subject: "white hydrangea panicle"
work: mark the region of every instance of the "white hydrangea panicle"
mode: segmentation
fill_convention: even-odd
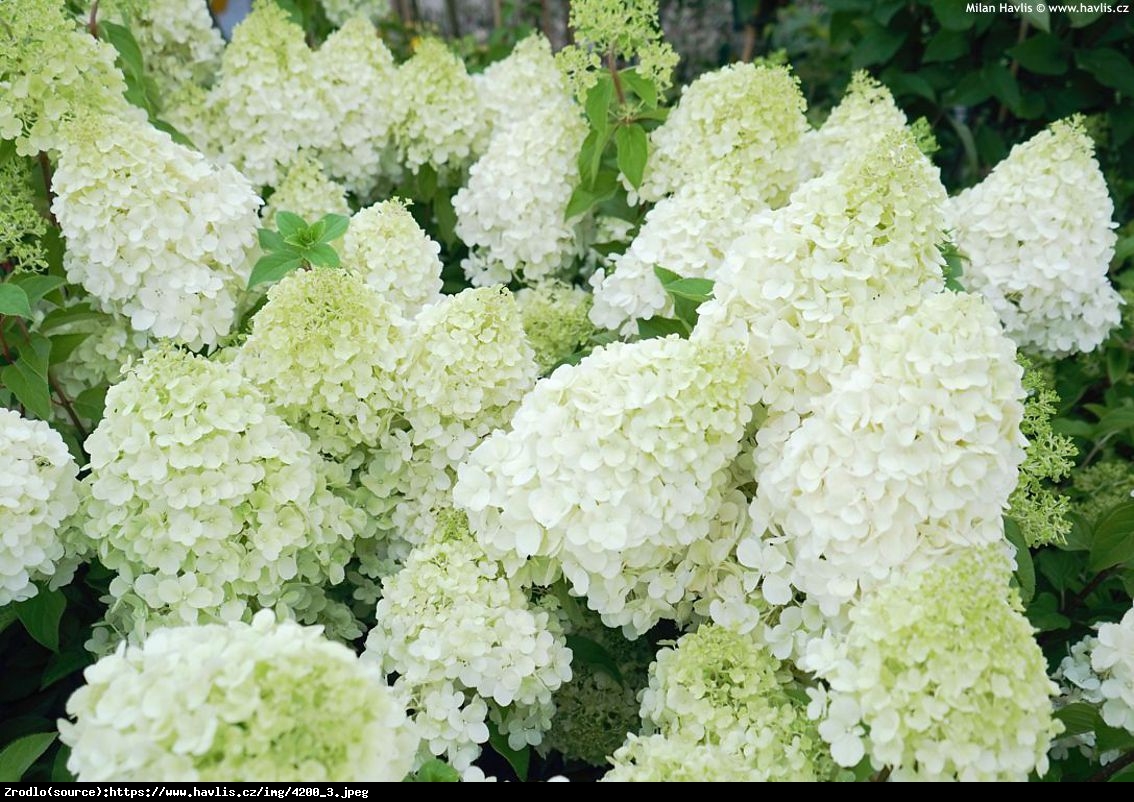
[[[681,187],[673,194],[663,198],[647,213],[641,228],[625,253],[612,257],[613,266],[609,271],[599,268],[590,278],[595,294],[590,318],[596,325],[630,335],[637,333],[636,321],[654,316],[673,317],[673,303],[654,271],[655,266],[660,266],[685,278],[714,278],[731,243],[747,230],[750,217],[761,209],[760,204],[752,204],[739,195],[721,190],[719,186],[693,183]]]
[[[749,201],[775,207],[782,205],[798,183],[797,145],[809,126],[804,115],[805,102],[796,78],[784,67],[736,64],[703,75],[690,84],[664,124],[650,134],[650,156],[638,195],[648,201],[656,201],[690,183],[716,188],[721,193],[736,193]]]
[[[1016,483],[1026,444],[1020,431],[1025,393],[1013,343],[1004,336],[993,312],[980,296],[948,292],[930,296],[917,311],[898,320],[866,327],[856,362],[831,379],[832,391],[814,401],[812,412],[783,442],[769,442],[755,454],[757,492],[752,508],[754,539],[767,528],[784,536],[791,584],[833,615],[860,590],[875,587],[899,573],[924,568],[951,552],[1003,540],[1001,517]],[[741,560],[753,569],[763,566],[765,545],[747,541],[740,549]]]
[[[215,26],[206,4],[179,0],[149,0],[134,7],[132,3],[115,0],[109,3],[103,1],[99,7],[100,16],[116,17],[130,28],[143,57],[147,76],[154,80],[161,96],[171,95],[188,83],[206,87],[211,85],[219,69],[225,42],[219,28]]]
[[[788,206],[760,213],[750,220],[749,231],[735,240],[716,272],[713,299],[703,304],[692,338],[748,337],[750,356],[769,359],[776,370],[762,400],[775,412],[805,412],[813,398],[827,392],[829,378],[851,362],[863,324],[893,320],[919,305],[925,296],[942,290],[944,260],[937,244],[943,241],[945,192],[938,171],[918,149],[910,132],[904,129],[889,133],[869,154],[800,187]]]
[[[758,377],[748,372],[737,347],[720,343],[696,343],[671,337],[628,344],[616,342],[597,350],[576,365],[565,365],[543,380],[523,400],[508,431],[498,431],[487,438],[459,468],[454,500],[467,511],[481,545],[515,574],[533,557],[550,559],[609,626],[623,626],[629,636],[639,635],[663,617],[674,617],[674,606],[686,601],[686,585],[693,577],[672,575],[645,584],[643,576],[663,573],[670,560],[679,560],[714,529],[731,460],[736,456],[761,385]]]
[[[319,0],[328,19],[332,24],[341,28],[347,27],[356,18],[361,18],[371,23],[375,24],[392,13],[390,0]]]
[[[400,309],[405,319],[411,319],[426,306],[441,300],[442,281],[441,276],[440,245],[429,238],[416,222],[407,207],[407,201],[392,198],[354,213],[339,250],[343,267],[362,276],[366,284]]]
[[[1027,351],[1054,358],[1094,350],[1120,322],[1122,298],[1106,278],[1117,240],[1112,219],[1114,208],[1091,141],[1079,117],[1056,122],[1012,151],[981,183],[952,198],[948,208],[955,243],[967,258],[962,281],[968,289],[983,294],[996,310],[1009,336]]]
[[[78,21],[67,12],[62,0],[21,0],[5,4],[0,35],[0,139],[15,140],[18,152],[23,155],[57,151],[60,126],[81,111],[101,112],[121,117],[135,125],[145,125],[145,113],[124,100],[125,80],[116,66],[117,51],[110,43],[96,39],[79,27]]]
[[[747,768],[750,781],[813,781],[832,778],[838,771],[814,722],[806,715],[807,701],[802,688],[793,676],[792,667],[775,658],[758,636],[739,634],[714,624],[706,624],[679,639],[674,647],[660,649],[649,671],[649,685],[640,696],[643,733],[659,733],[668,738],[721,747]]]
[[[418,44],[412,57],[398,68],[397,83],[403,113],[395,127],[395,137],[402,162],[414,175],[426,164],[441,174],[463,170],[481,153],[486,143],[488,126],[475,85],[462,60],[440,40],[427,37]]]
[[[85,683],[66,702],[69,719],[58,722],[62,741],[71,749],[67,765],[80,781],[137,780],[187,782],[231,781],[235,776],[247,781],[401,781],[412,767],[419,739],[406,715],[403,699],[391,690],[378,667],[357,657],[348,647],[324,639],[320,627],[304,627],[261,610],[251,622],[172,627],[155,632],[140,645],[126,645],[84,670]]]
[[[809,714],[819,722],[819,732],[831,745],[833,758],[842,766],[854,766],[866,755],[875,770],[891,768],[890,779],[932,781],[1022,781],[1034,770],[1042,776],[1048,768],[1047,752],[1052,738],[1063,728],[1053,717],[1051,698],[1058,690],[1047,677],[1045,660],[1015,590],[1009,587],[1012,565],[1001,546],[959,552],[953,561],[901,576],[868,594],[850,611],[850,626],[842,636],[813,640],[801,668],[814,672],[829,685],[829,692],[813,692]]]
[[[268,302],[253,316],[251,332],[239,351],[238,368],[263,391],[266,400],[288,423],[307,433],[318,450],[342,459],[360,447],[376,448],[401,404],[398,376],[406,347],[400,311],[364,282],[359,275],[335,268],[293,271],[268,291]]]
[[[315,148],[333,139],[334,122],[326,110],[312,52],[308,49],[302,28],[292,21],[286,11],[272,0],[255,0],[251,13],[234,28],[231,42],[224,50],[218,81],[208,96],[216,125],[210,144],[218,149],[217,155],[240,170],[257,188],[278,185],[284,170],[304,148]]]
[[[261,201],[245,178],[230,167],[216,167],[199,153],[174,142],[166,132],[125,119],[101,115],[80,117],[66,127],[52,186],[56,196],[51,208],[68,243],[63,263],[69,280],[84,287],[104,311],[126,315],[135,330],[149,332],[154,337],[175,339],[194,349],[214,345],[234,326],[237,304],[246,287],[256,246],[257,212]]]
[[[351,216],[351,212],[344,189],[326,176],[318,161],[308,154],[303,152],[284,171],[283,178],[259,214],[265,226],[273,227],[276,211],[287,211],[298,215],[310,224],[329,213]]]
[[[895,102],[889,89],[873,78],[863,69],[854,74],[840,102],[831,112],[821,127],[803,134],[799,148],[801,182],[811,179],[861,157],[879,144],[889,132],[904,128],[908,119]]]
[[[571,654],[557,618],[532,604],[525,593],[486,555],[470,532],[464,515],[450,510],[439,514],[434,531],[425,533],[424,542],[411,553],[403,569],[385,581],[376,614],[377,624],[367,637],[364,659],[374,660],[383,672],[399,674],[394,687],[407,696],[422,743],[419,763],[433,755],[444,755],[459,772],[469,766],[490,734],[485,722],[489,716],[514,749],[539,744],[555,712],[552,693],[571,678]]]
[[[483,72],[473,75],[481,105],[489,126],[493,131],[524,121],[534,108],[543,105],[560,105],[571,100],[571,91],[551,52],[550,42],[542,34],[534,33],[517,43],[508,56],[488,66]]]
[[[470,249],[470,255],[462,264],[466,275],[475,286],[509,282],[515,276],[530,284],[552,276],[566,266],[576,252],[578,215],[566,220],[565,212],[579,177],[577,157],[587,133],[587,125],[569,99],[558,103],[543,103],[512,124],[496,127],[483,156],[470,168],[468,182],[453,196],[457,235]]]
[[[398,77],[394,59],[373,25],[364,18],[354,17],[329,36],[313,56],[313,68],[321,88],[325,111],[333,125],[333,137],[318,146],[317,155],[329,175],[359,197],[369,197],[383,179],[395,179],[400,171],[394,147],[394,127],[403,112],[398,105]]]
[[[365,512],[348,504],[341,494],[349,477],[345,468],[319,459],[306,435],[291,428],[269,408],[263,396],[227,361],[210,361],[169,347],[150,350],[126,378],[108,391],[105,416],[86,441],[91,471],[85,482],[90,489],[84,531],[101,563],[114,572],[107,626],[137,641],[160,625],[248,619],[257,608],[277,606],[288,582],[316,585],[341,582],[357,536],[368,531]]]
[[[1099,706],[1103,719],[1107,725],[1134,733],[1134,608],[1127,611],[1119,623],[1103,623],[1098,626],[1096,635],[1086,637],[1072,647],[1070,655],[1061,662],[1057,677],[1064,685],[1063,695],[1070,701],[1083,701]]]
[[[583,347],[596,331],[588,316],[593,296],[581,288],[553,280],[520,289],[515,296],[521,311],[525,333],[532,348],[540,373],[545,374]]]
[[[68,564],[68,552],[73,551],[60,531],[79,506],[78,467],[60,435],[45,422],[26,419],[13,410],[0,408],[0,479],[0,579],[0,607],[36,596],[38,589],[35,582],[48,582],[54,586],[68,582],[75,566]]]

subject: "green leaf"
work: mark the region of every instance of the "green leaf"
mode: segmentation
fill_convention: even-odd
[[[281,234],[276,231],[266,228],[260,228],[258,231],[258,241],[261,248],[266,251],[278,251],[291,249]]]
[[[1068,11],[1066,12],[1071,22],[1071,28],[1080,28],[1088,26],[1101,17],[1103,13],[1102,11]]]
[[[654,265],[654,272],[657,277],[663,286],[674,283],[683,279],[680,275],[670,270],[659,265]]]
[[[955,31],[965,31],[972,27],[976,21],[976,15],[965,11],[965,3],[960,0],[944,0],[931,3],[934,14],[944,29]]]
[[[969,45],[967,37],[958,32],[944,29],[935,34],[929,41],[923,54],[922,63],[944,62],[951,61],[969,52]]]
[[[278,230],[285,240],[293,241],[297,240],[308,227],[306,222],[299,216],[291,212],[281,210],[276,212],[275,221]]]
[[[40,680],[40,690],[45,689],[56,682],[69,676],[92,664],[93,660],[91,654],[82,648],[68,650],[54,655],[49,659]]]
[[[50,332],[59,327],[71,324],[90,321],[108,321],[108,316],[103,313],[96,311],[87,302],[57,309],[47,314],[39,326],[39,330],[45,333]]]
[[[1129,370],[1130,364],[1130,353],[1124,346],[1120,345],[1121,346],[1109,348],[1106,353],[1106,361],[1107,375],[1111,384],[1116,384],[1125,377]]]
[[[667,292],[672,295],[694,301],[701,302],[711,299],[714,285],[713,280],[701,278],[682,278],[664,285]]]
[[[613,83],[609,76],[603,75],[589,90],[586,97],[584,107],[586,116],[590,123],[593,131],[598,132],[604,132],[608,125],[609,109],[613,96]]]
[[[997,63],[991,63],[986,65],[982,71],[984,80],[994,96],[1003,103],[1011,110],[1015,111],[1021,105],[1021,97],[1017,81],[1007,66]]]
[[[1112,508],[1095,524],[1089,562],[1089,566],[1092,571],[1098,572],[1123,563],[1134,557],[1134,501],[1120,503]]]
[[[7,745],[0,753],[0,782],[17,782],[21,780],[24,774],[49,747],[55,741],[57,733],[52,732],[29,734],[16,740]]]
[[[944,244],[940,249],[945,261],[943,269],[945,288],[954,292],[964,292],[964,287],[961,281],[964,272],[963,268],[964,258],[960,252],[952,242]]]
[[[54,290],[65,284],[65,279],[60,276],[29,273],[25,273],[11,276],[7,282],[21,287],[27,295],[29,303],[34,304]]]
[[[84,390],[73,400],[73,406],[78,414],[86,420],[97,422],[103,417],[105,406],[105,399],[108,388],[107,384],[104,383]]]
[[[74,782],[76,778],[67,768],[66,764],[70,754],[70,749],[65,744],[61,744],[53,764],[50,779],[55,783]]]
[[[949,100],[949,105],[960,106],[972,106],[983,102],[991,96],[990,89],[982,71],[976,71],[967,74],[958,80],[953,88],[946,93]],[[953,115],[948,115],[947,118],[956,125],[956,121]]]
[[[304,254],[308,262],[314,266],[337,268],[341,264],[339,256],[333,247],[325,243],[319,242],[306,250]]]
[[[432,201],[436,193],[438,182],[438,176],[436,171],[430,164],[423,164],[415,177],[416,194],[418,199],[425,202]]]
[[[29,635],[35,640],[53,652],[58,652],[59,636],[59,626],[66,604],[66,598],[60,590],[47,590],[40,588],[39,592],[31,598],[16,604],[17,615]]]
[[[598,201],[597,197],[593,193],[581,186],[575,188],[568,202],[564,215],[564,220],[569,220],[575,216],[584,214],[592,208]]]
[[[531,748],[526,746],[519,750],[514,749],[509,745],[507,737],[500,732],[494,722],[488,719],[487,723],[489,731],[489,744],[499,755],[505,759],[515,772],[520,781],[526,781],[530,765],[531,755]]]
[[[1028,39],[1012,48],[1009,53],[1025,69],[1033,73],[1043,75],[1061,75],[1067,70],[1069,63],[1068,56],[1058,38],[1048,33],[1041,33]]]
[[[1098,48],[1094,50],[1077,52],[1075,58],[1078,66],[1090,73],[1100,84],[1123,92],[1128,95],[1134,95],[1134,65],[1119,51],[1109,48]]]
[[[329,243],[341,238],[346,232],[349,226],[350,219],[347,215],[329,213],[323,216],[318,222],[324,225],[323,235],[319,238],[322,242]]]
[[[609,651],[596,641],[580,635],[567,635],[566,640],[567,645],[573,654],[573,662],[579,663],[606,674],[612,679],[624,685],[624,677],[617,663]]]
[[[457,240],[455,229],[457,224],[457,216],[452,203],[452,196],[447,192],[442,192],[435,197],[433,207],[434,215],[437,223],[439,236],[445,246],[453,246]]]
[[[1034,564],[1039,573],[1048,581],[1056,592],[1061,594],[1071,589],[1082,585],[1080,578],[1086,568],[1084,556],[1069,550],[1057,549],[1040,549],[1036,555]]]
[[[1103,724],[1101,717],[1097,708],[1090,704],[1082,702],[1076,702],[1055,710],[1053,714],[1055,718],[1063,722],[1065,726],[1064,736],[1071,736],[1089,732],[1093,732]]]
[[[676,333],[685,339],[690,335],[690,327],[682,321],[670,318],[656,316],[637,320],[639,339],[649,339],[669,336]]]
[[[936,100],[936,93],[928,81],[920,75],[889,67],[883,74],[881,79],[890,89],[895,97],[919,96],[932,102]]]
[[[908,35],[908,31],[901,29],[891,29],[874,24],[870,26],[866,33],[855,48],[851,56],[852,67],[856,69],[876,64],[886,63],[895,55]]]
[[[1021,12],[1021,17],[1034,27],[1046,33],[1050,33],[1050,12],[1045,8],[1041,11],[1036,10],[1024,11]]]
[[[622,125],[615,131],[615,141],[617,152],[617,162],[619,169],[627,178],[633,187],[639,188],[643,179],[644,171],[648,157],[648,141],[645,131],[639,124]]]
[[[460,781],[460,774],[447,763],[437,758],[432,758],[427,761],[412,775],[405,779],[409,782],[451,782],[455,783]]]
[[[1104,723],[1096,728],[1096,747],[1099,753],[1115,750],[1125,751],[1134,747],[1134,735],[1125,730],[1108,726]]]
[[[1134,426],[1134,407],[1128,406],[1122,406],[1104,411],[1098,423],[1094,427],[1092,436],[1096,439],[1115,433],[1122,432]]]
[[[275,252],[261,257],[254,266],[249,281],[248,287],[251,288],[261,283],[277,281],[303,264],[303,259],[291,250]]]
[[[136,80],[141,80],[145,75],[142,52],[131,31],[124,26],[101,20],[98,24],[100,35],[116,49],[124,72]]]
[[[12,605],[6,605],[0,608],[0,632],[3,632],[9,626],[18,619],[16,612]]]
[[[1067,629],[1071,622],[1067,617],[1058,612],[1058,602],[1053,594],[1045,592],[1039,594],[1033,599],[1031,604],[1027,607],[1026,616],[1035,628],[1040,631],[1051,631]]]
[[[622,79],[625,83],[643,103],[647,109],[653,110],[657,107],[658,97],[657,89],[653,81],[639,75],[635,69],[627,69],[620,73]]]
[[[30,301],[26,291],[21,287],[10,282],[0,283],[0,315],[8,315],[17,316],[28,319],[32,319],[32,313]]]
[[[76,333],[57,335],[51,339],[51,352],[50,356],[51,362],[56,364],[65,360],[73,353],[75,349],[91,336],[91,332],[80,332]]]
[[[0,369],[0,383],[7,388],[21,405],[40,420],[48,420],[52,419],[52,408],[50,392],[46,377],[39,374],[29,367],[23,359]]]
[[[1019,591],[1022,603],[1026,605],[1034,596],[1036,584],[1035,570],[1028,545],[1017,523],[1012,518],[1005,518],[1005,538],[1015,547],[1017,568],[1014,575],[1019,587]]]

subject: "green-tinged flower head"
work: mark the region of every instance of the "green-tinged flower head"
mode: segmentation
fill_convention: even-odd
[[[1051,487],[1048,482],[1058,482],[1070,475],[1078,449],[1070,438],[1056,433],[1052,428],[1051,422],[1060,399],[1039,367],[1034,367],[1027,358],[1019,357],[1025,368],[1023,384],[1028,393],[1020,428],[1028,443],[1025,460],[1021,465],[1019,483],[1009,499],[1009,514],[1017,523],[1029,547],[1062,542],[1072,527],[1066,516],[1071,506],[1068,498]]]
[[[766,644],[753,634],[743,635],[713,624],[705,624],[694,633],[683,636],[674,647],[661,650],[650,670],[650,684],[641,697],[641,713],[645,732],[659,732],[663,735],[726,748],[760,780],[811,781],[830,778],[837,772],[815,723],[806,716],[807,701],[802,687],[794,680],[790,666],[775,658]]]
[[[889,132],[906,126],[906,116],[896,104],[890,90],[861,70],[855,73],[843,97],[820,128],[807,133],[804,138],[805,146],[800,149],[800,180],[807,180],[867,153]]]
[[[0,607],[35,596],[38,591],[35,581],[65,584],[74,572],[75,564],[65,564],[69,549],[61,533],[68,519],[79,507],[78,467],[60,435],[45,422],[26,419],[13,410],[0,408],[0,462],[4,467],[0,482],[0,595]]]
[[[511,292],[498,287],[466,290],[426,308],[414,321],[405,370],[402,377],[405,412],[419,442],[440,437],[442,443],[449,439],[442,434],[449,424],[459,424],[463,430],[476,430],[479,437],[507,423],[520,400],[535,382],[537,371],[532,350],[525,334],[520,310]]]
[[[570,98],[570,89],[552,54],[550,42],[541,34],[536,33],[528,36],[517,44],[507,57],[488,66],[484,71],[473,76],[483,108],[493,130],[519,122],[527,118],[536,105],[559,104]]]
[[[650,157],[639,194],[647,200],[657,200],[691,183],[739,194],[775,208],[783,204],[798,183],[799,164],[796,146],[807,130],[804,99],[799,84],[788,68],[737,64],[703,75],[690,85],[665,123],[650,135]]]
[[[426,163],[439,172],[459,171],[473,161],[483,149],[488,132],[488,122],[481,107],[476,85],[467,72],[464,62],[440,39],[426,38],[419,43],[412,57],[399,68],[397,78],[404,115],[394,128],[395,138],[405,166],[416,174]]]
[[[705,743],[685,734],[672,735],[653,734],[645,736],[629,735],[627,741],[613,754],[611,770],[604,775],[601,782],[754,782],[765,781],[759,770],[749,765],[734,752],[719,744]]]
[[[41,239],[48,231],[47,220],[37,203],[35,193],[30,182],[32,170],[29,162],[25,159],[14,156],[5,160],[0,160],[0,195],[0,262],[7,262],[15,268],[32,271],[41,271],[47,269],[47,254]]]
[[[15,139],[20,152],[27,155],[56,150],[59,125],[81,109],[89,109],[132,119],[136,123],[144,121],[144,113],[128,104],[124,97],[125,81],[115,64],[117,53],[114,47],[91,36],[67,13],[61,0],[20,0],[5,3],[0,26],[0,139]]]
[[[390,0],[319,0],[327,17],[332,24],[342,27],[348,24],[350,20],[362,17],[372,23],[376,23],[391,14],[391,5]]]
[[[524,330],[535,354],[535,359],[541,373],[545,374],[581,348],[597,330],[588,318],[593,296],[584,290],[553,281],[521,290],[515,295],[523,317]]]
[[[319,627],[303,627],[291,621],[276,621],[271,611],[261,611],[249,624],[235,623],[165,628],[154,633],[141,645],[129,645],[98,661],[84,672],[85,684],[70,697],[66,710],[72,721],[59,721],[61,739],[72,749],[67,766],[80,780],[217,781],[400,781],[411,769],[418,742],[400,699],[388,686],[378,667],[360,660],[348,647],[325,640]]]
[[[581,760],[595,766],[605,765],[611,756],[623,743],[629,733],[639,728],[638,694],[647,684],[647,669],[654,655],[649,639],[627,640],[619,630],[605,627],[596,614],[581,610],[581,620],[567,623],[568,635],[576,640],[597,644],[602,653],[608,656],[618,676],[612,675],[611,667],[603,663],[589,662],[576,653],[572,662],[572,680],[560,688],[554,697],[556,715],[540,746],[540,752],[557,751],[569,760]]]
[[[397,375],[405,348],[400,312],[355,274],[336,269],[316,269],[291,272],[268,292],[268,303],[254,316],[252,331],[241,350],[240,369],[258,386],[287,422],[309,433],[317,449],[343,457],[360,446],[374,447],[387,429],[399,401]]]
[[[671,86],[673,70],[679,58],[671,46],[663,41],[658,16],[658,0],[578,0],[571,4],[569,24],[573,30],[575,43],[561,50],[557,57],[561,68],[573,85],[580,99],[595,79],[595,71],[601,67],[602,60],[609,57],[624,63],[637,62],[639,73],[653,82],[660,92]]]
[[[282,210],[291,212],[306,220],[316,220],[329,213],[349,216],[351,211],[343,188],[326,176],[319,162],[306,153],[299,155],[285,171],[283,180],[279,183],[266,206],[261,211],[261,217],[265,225],[271,227],[277,211]]]
[[[447,509],[438,514],[434,528],[421,538],[424,542],[411,553],[403,569],[383,582],[383,595],[376,612],[377,624],[367,637],[365,658],[373,659],[383,672],[399,674],[394,687],[406,694],[423,742],[419,760],[444,753],[458,770],[467,769],[490,734],[485,719],[490,715],[515,749],[539,743],[555,712],[552,693],[571,677],[571,656],[557,618],[532,604],[523,590],[509,580],[496,562],[488,558],[469,531],[465,516]]]
[[[400,309],[404,317],[411,319],[424,307],[440,300],[442,291],[440,248],[420,227],[410,212],[404,199],[391,199],[361,210],[352,217],[348,230],[343,239],[340,254],[344,268],[360,275],[366,284]]]
[[[1094,525],[1102,515],[1117,504],[1130,501],[1134,493],[1134,465],[1125,460],[1104,460],[1076,470],[1070,475],[1075,499],[1074,506],[1076,512],[1082,516],[1089,525]]]
[[[110,586],[112,601],[106,622],[120,634],[138,641],[157,625],[248,620],[257,609],[278,606],[289,582],[314,584],[341,582],[357,537],[367,529],[366,513],[349,505],[341,496],[347,478],[345,468],[320,460],[306,435],[291,428],[268,407],[265,397],[228,362],[212,361],[167,347],[152,350],[107,394],[105,416],[85,443],[90,457],[85,533],[102,564],[117,574]]]
[[[213,23],[207,4],[172,0],[101,0],[98,10],[100,19],[108,19],[128,25],[142,54],[147,76],[154,80],[162,96],[176,91],[186,84],[210,86],[218,70],[225,43],[220,31]]]
[[[909,575],[866,596],[850,613],[850,628],[841,636],[812,642],[803,667],[814,671],[831,686],[828,694],[814,693],[810,714],[822,720],[818,730],[832,745],[832,755],[843,766],[855,766],[866,754],[876,771],[889,766],[892,779],[996,781],[1023,780],[1033,771],[1046,772],[1049,742],[1064,728],[1052,715],[1051,697],[1057,692],[1016,591],[1008,586],[1012,567],[999,545],[960,554],[952,563]]]

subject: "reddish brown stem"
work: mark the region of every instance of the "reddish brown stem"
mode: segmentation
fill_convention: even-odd
[[[1131,751],[1101,769],[1100,771],[1088,778],[1087,782],[1106,782],[1121,771],[1134,763],[1134,751]]]
[[[620,106],[624,106],[626,101],[618,70],[614,51],[612,49],[607,55],[607,65],[612,77],[613,86]]]
[[[98,24],[98,14],[99,0],[95,0],[92,4],[88,20],[87,28],[90,35],[96,39],[99,39]]]
[[[52,226],[58,227],[58,222],[52,210],[55,197],[52,187],[53,175],[51,165],[46,153],[42,151],[38,154],[38,161],[42,173],[47,199],[47,217]]]

